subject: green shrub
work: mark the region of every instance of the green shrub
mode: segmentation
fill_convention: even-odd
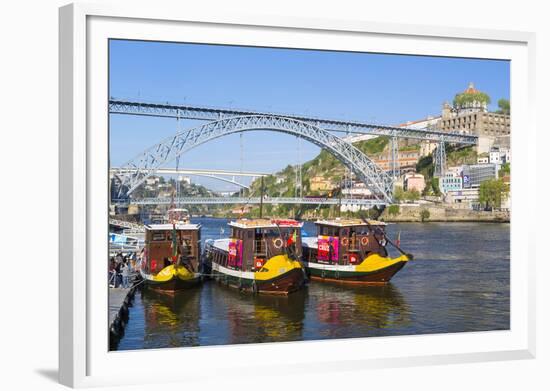
[[[400,210],[400,209],[399,205],[390,205],[388,209],[388,214],[393,216],[399,214]]]
[[[430,213],[427,209],[423,209],[420,214],[421,220],[423,222],[429,219],[430,217]]]

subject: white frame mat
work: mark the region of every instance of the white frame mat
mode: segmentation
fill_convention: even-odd
[[[262,16],[200,15],[191,13],[183,5],[177,9],[127,7],[119,8],[79,4],[74,4],[60,8],[60,291],[60,382],[71,387],[151,383],[160,381],[154,373],[161,373],[164,362],[183,362],[178,371],[167,371],[162,382],[199,380],[198,376],[207,368],[212,376],[237,376],[241,373],[269,376],[283,370],[287,373],[305,373],[419,365],[531,358],[535,355],[535,225],[535,208],[527,202],[536,183],[535,161],[534,90],[534,57],[535,37],[533,33],[386,24],[372,22],[302,19]],[[500,59],[511,60],[512,142],[513,164],[511,246],[511,329],[507,331],[343,339],[339,340],[196,347],[118,352],[108,352],[106,269],[101,261],[107,252],[108,200],[108,38],[340,50]],[[514,137],[516,128],[529,137]],[[253,358],[262,356],[261,362]]]

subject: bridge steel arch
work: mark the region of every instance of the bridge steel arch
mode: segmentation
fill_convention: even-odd
[[[283,117],[275,115],[266,114],[264,115],[247,115],[221,119],[178,133],[147,149],[121,167],[115,174],[119,177],[121,185],[119,192],[129,194],[158,169],[178,156],[204,143],[223,136],[246,131],[254,131],[263,130],[280,132],[300,137],[328,151],[346,166],[352,170],[374,195],[378,199],[388,203],[392,202],[393,181],[391,177],[364,154],[350,143],[317,126],[296,119]]]
[[[232,184],[245,189],[249,190],[251,188],[250,187],[244,184],[232,179],[226,178],[220,176],[208,174],[191,174],[193,175],[217,180]]]

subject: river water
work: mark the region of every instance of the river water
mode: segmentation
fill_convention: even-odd
[[[501,330],[509,329],[510,325],[510,224],[466,223],[407,223],[389,225],[387,230],[390,238],[401,232],[401,247],[415,256],[392,280],[388,286],[362,287],[349,287],[311,281],[305,289],[286,297],[251,296],[220,285],[213,281],[207,281],[201,286],[190,291],[181,292],[172,298],[145,290],[137,291],[124,336],[118,344],[118,350],[208,345],[307,340],[339,338]],[[193,221],[202,223],[202,240],[228,235],[227,219],[198,218]],[[311,223],[306,223],[304,229],[307,234],[315,236],[315,226]]]

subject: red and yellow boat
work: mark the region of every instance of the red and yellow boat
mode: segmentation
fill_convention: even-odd
[[[305,281],[305,272],[300,262],[301,252],[301,231],[302,223],[294,220],[240,219],[229,223],[231,230],[231,238],[208,241],[205,246],[204,267],[214,279],[222,283],[246,292],[265,294],[287,295],[301,288]]]
[[[146,225],[144,253],[140,273],[146,284],[149,288],[169,294],[196,285],[201,281],[200,264],[201,257],[200,236],[201,228],[200,224],[191,224],[186,209],[171,209],[168,214],[168,223]]]
[[[305,268],[309,277],[313,280],[348,284],[371,285],[383,285],[388,283],[395,274],[405,266],[412,256],[404,253],[395,258],[390,257],[387,248],[388,241],[385,231],[386,223],[372,220],[344,219],[337,219],[316,221],[317,231],[317,237],[303,238],[303,259]]]

